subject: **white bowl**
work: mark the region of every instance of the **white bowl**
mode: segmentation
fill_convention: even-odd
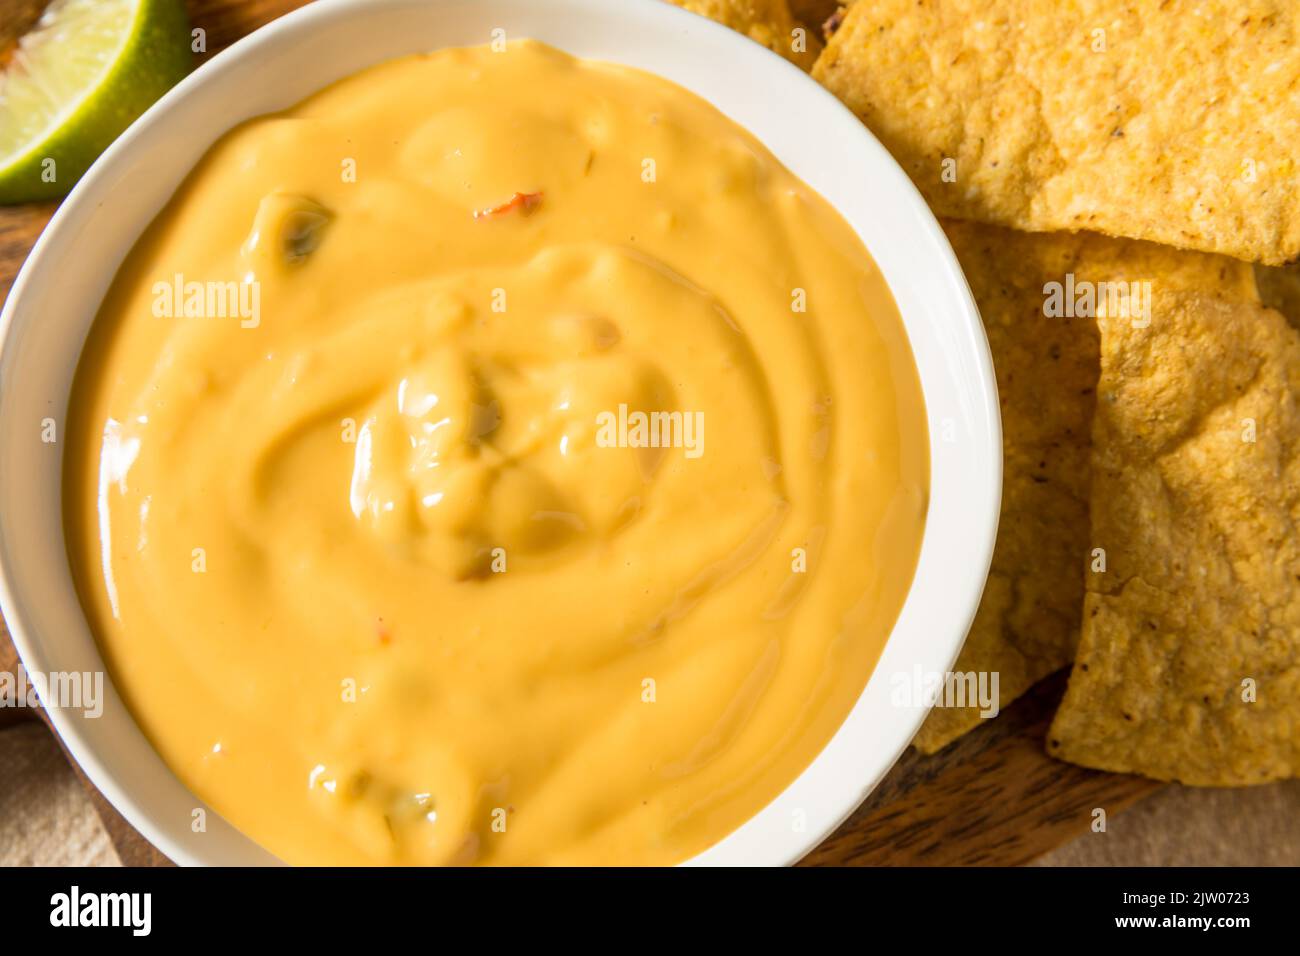
[[[845,722],[812,764],[759,814],[691,862],[697,864],[787,864],[801,858],[845,819],[893,765],[925,717],[924,710],[891,706],[890,674],[948,671],[960,649],[981,595],[995,536],[1002,481],[999,407],[987,340],[964,277],[939,226],[906,175],[852,114],[797,68],[731,30],[655,0],[321,0],[268,25],[215,57],[159,101],[103,155],[59,209],[13,286],[0,323],[0,601],[25,667],[36,672],[102,671],[104,666],[76,597],[64,548],[61,496],[62,443],[42,443],[42,419],[64,422],[72,378],[85,336],[113,276],[138,236],[213,142],[244,119],[289,107],[332,82],[392,57],[443,47],[486,43],[498,27],[510,37],[533,37],[579,56],[644,68],[694,91],[762,140],[785,165],[833,204],[861,236],[895,295],[919,369],[930,425],[931,493],[927,523],[914,583],[876,670]],[[104,715],[94,720],[72,709],[51,709],[49,716],[73,757],[121,814],[170,858],[181,864],[265,864],[276,860],[212,811],[205,834],[191,832],[191,812],[202,805],[165,767],[106,680]]]

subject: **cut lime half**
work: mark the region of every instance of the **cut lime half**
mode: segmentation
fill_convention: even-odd
[[[191,64],[190,35],[183,0],[52,0],[22,35],[6,37],[0,27],[0,204],[56,197],[66,194],[101,152],[143,111],[187,73]],[[40,0],[18,0],[21,7],[36,7]]]

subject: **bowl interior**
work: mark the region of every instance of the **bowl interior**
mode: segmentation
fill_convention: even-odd
[[[322,0],[271,24],[213,59],[166,96],[107,151],[54,217],[10,293],[0,330],[0,604],[27,669],[39,672],[101,671],[104,667],[75,595],[64,549],[60,500],[62,445],[42,440],[43,423],[51,418],[60,430],[81,345],[112,278],[133,243],[215,139],[244,119],[289,107],[327,84],[386,59],[440,47],[488,43],[499,29],[509,37],[533,37],[579,56],[644,68],[694,91],[760,138],[787,167],[830,201],[861,236],[891,287],[910,337],[930,421],[931,501],[916,579],[876,670],[840,731],[800,777],[752,820],[691,862],[699,864],[788,864],[812,848],[856,807],[904,750],[925,712],[891,705],[890,674],[948,671],[959,650],[983,588],[996,527],[1001,482],[1001,441],[997,399],[987,342],[964,278],[941,230],[904,173],[852,115],[797,68],[736,33],[654,0]],[[209,810],[205,833],[192,831],[193,812],[204,805],[167,770],[106,680],[103,716],[93,720],[74,710],[51,710],[50,717],[72,754],[119,811],[168,856],[182,864],[260,864],[276,860]]]

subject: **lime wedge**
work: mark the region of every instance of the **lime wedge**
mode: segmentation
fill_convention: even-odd
[[[140,113],[187,73],[191,65],[190,36],[183,0],[51,0],[41,11],[42,0],[17,0],[21,12],[27,10],[30,23],[0,25],[0,204],[57,197],[66,194],[96,158]]]

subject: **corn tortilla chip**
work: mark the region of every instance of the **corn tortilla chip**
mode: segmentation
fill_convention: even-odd
[[[673,4],[714,20],[747,36],[806,70],[810,70],[822,49],[819,33],[796,21],[786,0],[668,0]],[[795,29],[802,31],[796,36]]]
[[[840,5],[839,0],[789,0],[790,11],[796,19],[812,29],[816,35],[820,36],[822,27],[826,20],[836,12]]]
[[[1085,229],[1280,265],[1300,256],[1300,7],[1291,0],[1095,0],[1083,4],[1053,0],[873,0],[852,4],[814,68],[813,75],[857,113],[905,168],[938,214],[1040,231]]]
[[[1002,513],[990,574],[978,613],[954,670],[959,673],[998,672],[1000,705],[1009,703],[1045,676],[1068,665],[1074,659],[1084,596],[1083,580],[1089,548],[1089,474],[1090,434],[1099,360],[1096,321],[1092,314],[1045,315],[1049,282],[1084,290],[1087,284],[1151,281],[1153,298],[1174,289],[1197,289],[1229,299],[1251,301],[1257,297],[1249,265],[1221,257],[1180,251],[1150,243],[1116,240],[1091,234],[1030,234],[953,220],[943,224],[970,283],[984,321],[998,382],[1004,437],[1004,475]],[[935,708],[912,743],[923,752],[933,753],[980,723],[979,706]]]
[[[1265,305],[1282,313],[1294,327],[1300,328],[1300,265],[1281,268],[1256,265],[1255,272],[1260,295]]]
[[[1093,435],[1092,545],[1106,550],[1106,571],[1088,574],[1081,643],[1067,692],[1049,733],[1048,752],[1084,766],[1206,786],[1243,785],[1296,776],[1300,771],[1300,534],[1300,335],[1276,312],[1262,306],[1180,291],[1160,302],[1148,329],[1108,320],[1101,331],[1101,376]]]

